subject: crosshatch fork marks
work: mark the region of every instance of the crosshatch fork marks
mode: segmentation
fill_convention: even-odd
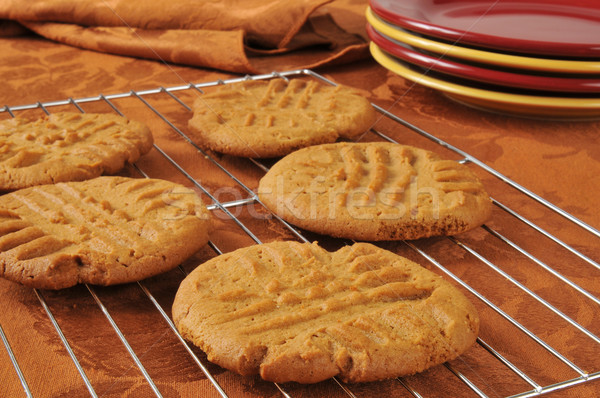
[[[182,335],[207,353],[209,360],[243,374],[260,373],[264,379],[279,382],[289,381],[314,382],[337,375],[348,381],[368,381],[414,372],[455,357],[474,341],[478,328],[478,316],[471,303],[449,284],[431,272],[408,260],[366,243],[358,243],[331,253],[315,244],[304,244],[288,241],[257,245],[224,254],[199,266],[181,284],[173,304],[173,318]],[[293,370],[281,373],[286,366],[306,368],[299,375]]]
[[[343,163],[343,170],[333,175],[339,180],[343,180],[343,187],[340,191],[339,203],[346,206],[348,193],[358,189],[358,193],[362,194],[358,201],[362,204],[375,201],[378,196],[383,195],[390,196],[385,198],[378,198],[386,204],[396,203],[403,200],[405,192],[414,181],[412,178],[417,174],[414,168],[415,157],[404,148],[395,148],[392,154],[388,148],[373,145],[364,147],[351,146],[337,151],[332,151],[332,163]]]
[[[291,224],[317,233],[343,238],[369,241],[411,239],[440,235],[453,235],[476,227],[487,221],[491,211],[491,202],[481,182],[467,167],[458,163],[442,160],[434,153],[418,148],[382,142],[362,143],[341,142],[303,148],[279,160],[259,182],[258,194],[261,201],[272,211]]]
[[[105,243],[106,247],[116,245],[122,250],[136,246],[136,241],[140,238],[149,239],[132,228],[128,221],[135,217],[124,210],[116,210],[113,204],[106,200],[99,200],[93,196],[75,187],[59,183],[54,190],[34,188],[29,195],[14,194],[15,198],[30,210],[35,216],[31,217],[36,224],[43,224],[44,220],[48,220],[59,228],[52,228],[52,234],[63,237],[75,246],[91,239],[97,239]],[[123,198],[125,203],[130,203],[140,202],[136,197],[141,194],[136,191],[130,191],[128,197]],[[161,192],[153,192],[153,196],[159,196]],[[111,188],[119,190],[118,184]]]
[[[240,283],[208,292],[202,299],[220,301],[228,307],[226,311],[210,314],[215,322],[232,323],[230,327],[243,329],[248,334],[267,332],[320,318],[313,327],[327,323],[323,318],[338,318],[340,312],[349,311],[358,314],[384,307],[390,302],[407,302],[423,300],[431,295],[433,287],[416,284],[409,272],[392,266],[382,267],[378,262],[379,258],[370,254],[346,251],[341,255],[332,255],[315,247],[291,247],[297,253],[283,252],[276,248],[267,246],[257,250],[257,257],[247,255],[227,257],[225,261],[235,263],[240,273],[233,277]],[[266,278],[264,286],[247,283],[248,278]]]
[[[263,96],[258,103],[258,108],[266,107],[270,104],[275,103],[275,107],[283,109],[289,107],[300,109],[304,109],[308,107],[310,101],[314,94],[318,92],[320,85],[314,81],[305,82],[298,80],[292,80],[287,84],[282,80],[271,80],[268,84]],[[335,97],[328,97],[329,101],[319,106],[325,109],[330,109],[335,108]]]
[[[361,135],[371,127],[377,116],[369,102],[350,88],[341,86],[333,87],[321,84],[315,81],[274,79],[268,82],[260,81],[245,81],[232,85],[221,86],[200,96],[194,101],[192,118],[189,122],[190,138],[202,146],[222,153],[253,158],[282,156],[296,149],[321,143],[332,142],[341,137],[351,139]]]
[[[306,110],[310,105],[311,99],[319,90],[320,85],[312,80],[305,84],[298,80],[293,80],[286,84],[281,80],[271,80],[264,91],[264,96],[258,101],[255,111],[251,108],[246,112],[244,127],[252,127],[259,123],[258,127],[269,128],[274,128],[276,125],[283,126],[287,123],[291,129],[308,121],[303,121],[304,117],[303,113],[297,113],[293,110]],[[335,109],[335,97],[331,96],[319,103],[316,108],[330,111]],[[286,108],[292,112],[277,116],[273,110],[280,112]],[[223,123],[228,123],[221,115],[219,120]],[[280,123],[280,120],[285,120],[284,124]]]
[[[101,177],[86,181],[33,187],[8,194],[0,198],[0,204],[5,210],[0,219],[0,229],[3,233],[0,239],[0,260],[4,267],[4,276],[17,282],[38,287],[58,289],[82,282],[97,284],[123,283],[138,280],[172,268],[199,249],[207,241],[208,213],[198,196],[191,190],[167,181],[118,177]]]
[[[78,181],[99,176],[104,173],[113,174],[122,168],[126,162],[133,162],[152,148],[153,139],[149,129],[145,125],[116,115],[100,114],[83,114],[67,112],[59,112],[31,121],[26,119],[16,118],[0,122],[0,191],[11,191],[36,185],[67,181]]]

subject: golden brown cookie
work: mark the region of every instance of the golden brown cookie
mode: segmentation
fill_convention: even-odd
[[[475,308],[462,293],[440,277],[415,263],[395,254],[367,243],[358,243],[330,253],[316,244],[289,242],[274,242],[240,249],[214,258],[199,266],[183,280],[175,297],[172,313],[175,324],[182,335],[206,352],[210,361],[244,375],[259,374],[264,379],[276,382],[296,381],[302,383],[314,383],[335,376],[347,382],[372,381],[416,373],[457,357],[474,343],[479,329],[479,318]]]
[[[0,196],[0,276],[27,286],[46,289],[61,289],[80,283],[108,285],[137,281],[172,269],[194,253],[208,241],[209,214],[199,197],[191,189],[163,180],[104,176],[80,182],[61,183],[31,187]]]
[[[291,223],[308,230],[337,237],[370,241],[412,239],[440,235],[453,235],[476,227],[487,221],[491,211],[491,201],[479,179],[465,166],[453,161],[440,159],[436,154],[422,149],[390,143],[339,143],[314,146],[296,151],[277,162],[260,181],[258,189],[259,198],[269,209]]]
[[[38,185],[69,181],[79,181],[117,172],[128,162],[132,163],[152,148],[153,138],[148,128],[142,124],[117,115],[105,114],[86,114],[65,112],[53,114],[34,121],[16,118],[0,122],[0,191],[9,191]]]
[[[376,112],[369,102],[349,87],[339,85],[334,87],[317,82],[297,79],[286,80],[279,78],[267,81],[247,81],[221,86],[215,92],[204,94],[194,102],[194,113],[189,123],[192,139],[200,145],[219,152],[236,156],[266,158],[285,155],[296,149],[316,144],[334,142],[339,137],[353,139],[368,131],[375,121]]]

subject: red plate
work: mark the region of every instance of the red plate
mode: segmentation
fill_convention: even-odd
[[[589,58],[600,58],[600,1],[595,0],[402,0],[370,0],[370,6],[377,15],[391,23],[410,30],[459,43],[499,50],[541,55]]]
[[[593,79],[554,77],[546,75],[530,75],[491,69],[457,62],[419,52],[406,45],[384,35],[380,33],[368,24],[367,32],[371,40],[386,52],[404,61],[427,69],[462,78],[480,82],[510,87],[559,92],[600,93],[600,77]]]

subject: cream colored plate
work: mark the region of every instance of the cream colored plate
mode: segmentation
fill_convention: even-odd
[[[565,60],[519,56],[509,54],[493,52],[458,46],[436,41],[412,34],[400,28],[385,22],[375,15],[370,8],[367,8],[366,14],[367,20],[371,26],[381,33],[394,39],[409,45],[447,56],[488,64],[538,71],[548,71],[566,73],[593,73],[600,74],[600,62],[594,61]]]
[[[372,41],[370,45],[371,54],[377,62],[389,70],[411,81],[440,91],[455,100],[478,108],[531,117],[581,119],[600,118],[600,98],[549,97],[517,94],[493,91],[461,85],[434,78],[411,69],[402,62],[390,56],[384,52]]]

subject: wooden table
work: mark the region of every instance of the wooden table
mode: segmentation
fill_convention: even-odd
[[[388,139],[429,149],[451,159],[467,159],[470,167],[481,177],[495,202],[493,218],[483,227],[452,238],[425,239],[412,242],[384,242],[379,245],[406,256],[445,277],[465,292],[479,310],[482,324],[479,342],[460,358],[417,375],[375,383],[344,385],[333,379],[307,387],[293,383],[277,385],[252,377],[241,377],[208,362],[201,351],[182,342],[170,324],[170,307],[179,282],[195,265],[218,254],[259,242],[299,238],[251,198],[266,164],[202,151],[185,138],[191,102],[200,93],[192,84],[241,77],[213,71],[85,51],[33,37],[0,39],[0,107],[0,120],[14,116],[37,117],[48,111],[116,112],[149,123],[158,147],[122,173],[129,176],[171,179],[196,189],[210,205],[216,200],[229,210],[213,210],[215,225],[210,244],[177,269],[139,283],[110,287],[79,286],[61,291],[37,291],[0,279],[0,323],[3,343],[0,347],[0,397],[23,397],[26,389],[35,397],[123,396],[218,397],[217,384],[230,397],[317,397],[411,397],[471,397],[478,391],[493,398],[525,393],[534,396],[537,388],[551,396],[592,397],[600,392],[600,248],[598,198],[600,191],[600,123],[531,120],[474,110],[386,71],[372,60],[314,71],[334,82],[356,87],[384,112],[366,140]],[[306,239],[340,243],[300,231]],[[552,394],[553,384],[562,389]]]

